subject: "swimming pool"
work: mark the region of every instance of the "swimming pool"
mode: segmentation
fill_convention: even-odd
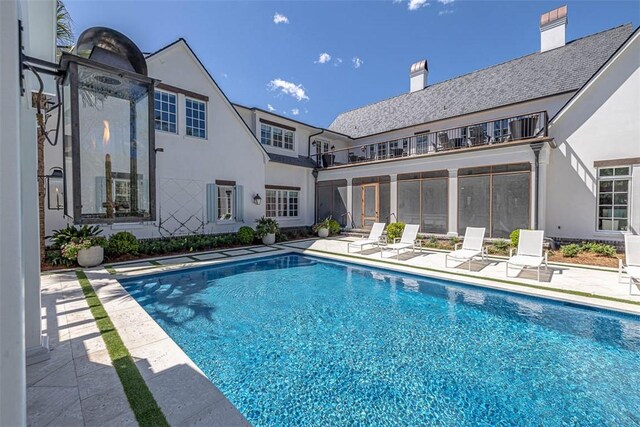
[[[285,255],[130,279],[120,282],[253,425],[591,425],[640,425],[640,318],[447,282],[299,255]]]

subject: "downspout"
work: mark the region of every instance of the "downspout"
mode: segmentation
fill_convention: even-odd
[[[314,205],[313,203],[314,209],[314,224],[317,223],[317,200],[316,193],[317,185],[318,171],[317,167],[314,167],[312,174],[314,178]],[[312,159],[311,158],[311,138],[322,134],[326,131],[323,129],[319,132],[314,134],[310,134],[308,138],[308,158]]]

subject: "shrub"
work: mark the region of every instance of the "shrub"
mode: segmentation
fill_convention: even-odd
[[[449,241],[452,246],[454,246],[459,243],[460,243],[461,240],[460,237],[456,236],[453,236],[449,238]]]
[[[248,245],[252,243],[254,239],[255,235],[254,231],[251,227],[247,226],[241,226],[236,235],[237,240],[240,244],[244,245]]]
[[[614,246],[601,243],[589,242],[587,243],[583,243],[581,247],[582,251],[594,253],[600,256],[609,257],[616,257],[616,250]]]
[[[423,244],[427,247],[432,248],[437,248],[439,245],[437,238],[434,236],[430,236],[428,240]]]
[[[338,221],[334,219],[330,219],[329,222],[329,231],[331,235],[339,234],[341,230],[341,227]]]
[[[574,257],[578,255],[581,251],[581,249],[580,245],[574,244],[569,244],[561,247],[560,250],[564,257]]]
[[[405,227],[405,223],[401,222],[397,222],[395,223],[391,223],[386,227],[387,237],[389,241],[389,242],[393,242],[394,239],[399,238],[402,236]]]
[[[499,251],[505,251],[509,248],[510,244],[510,242],[506,240],[497,240],[493,242],[493,246]]]
[[[517,248],[519,242],[519,238],[520,230],[518,229],[514,230],[510,233],[511,246],[515,248]]]
[[[279,226],[276,220],[272,218],[267,218],[263,216],[260,219],[256,220],[257,225],[256,229],[256,233],[255,233],[258,238],[262,238],[268,234],[274,234],[278,232]]]
[[[139,244],[137,238],[129,232],[123,231],[113,234],[109,239],[107,250],[108,254],[113,256],[130,255],[137,255],[139,251]]]
[[[50,238],[55,248],[61,248],[73,241],[79,242],[81,240],[87,239],[98,236],[103,231],[98,225],[92,226],[84,225],[80,228],[70,225],[63,229],[54,230],[52,235],[46,237]]]

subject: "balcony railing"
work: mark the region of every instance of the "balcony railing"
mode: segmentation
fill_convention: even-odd
[[[494,120],[456,128],[424,133],[386,141],[354,146],[313,155],[311,157],[319,166],[324,168],[398,158],[444,152],[468,148],[498,144],[508,142],[547,136],[547,113],[544,111]]]

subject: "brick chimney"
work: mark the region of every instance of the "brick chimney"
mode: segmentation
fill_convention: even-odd
[[[410,69],[410,92],[413,92],[421,90],[427,87],[428,69],[428,64],[426,59],[417,62],[412,65]]]
[[[567,7],[566,5],[548,12],[541,15],[540,22],[541,44],[541,52],[543,52],[560,47],[564,46],[566,42],[566,26],[568,21],[567,18]]]

